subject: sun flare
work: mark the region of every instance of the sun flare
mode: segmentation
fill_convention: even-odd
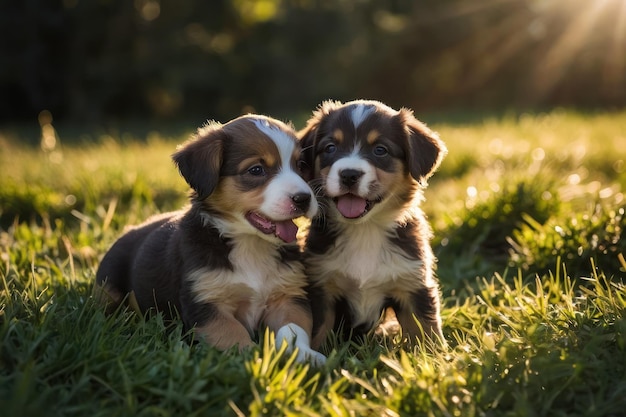
[[[512,90],[519,98],[518,104],[530,105],[547,102],[574,101],[569,99],[591,89],[596,91],[592,96],[605,98],[607,103],[622,104],[623,93],[626,89],[626,0],[531,0],[527,1],[485,0],[462,6],[445,7],[432,16],[440,24],[452,24],[470,15],[482,23],[474,27],[461,42],[445,52],[452,56],[463,56],[468,63],[464,68],[464,87],[469,90],[483,87]],[[509,77],[515,84],[492,84],[494,80],[507,78],[501,74],[519,74],[520,68],[524,68],[526,72],[520,77]]]
[[[547,94],[553,89],[561,74],[578,60],[587,57],[593,60],[601,60],[603,79],[598,81],[600,88],[617,88],[625,82],[626,66],[626,0],[574,0],[572,1],[544,1],[545,7],[545,25],[554,19],[561,20],[566,17],[561,33],[545,52],[544,60],[537,63],[535,70],[531,77],[532,81],[530,93],[536,95]],[[594,52],[592,48],[601,48]]]

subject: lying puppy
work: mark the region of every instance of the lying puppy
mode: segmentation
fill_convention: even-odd
[[[305,292],[306,281],[296,240],[297,227],[292,220],[303,215],[310,217],[317,213],[317,202],[310,188],[297,172],[296,165],[301,151],[292,127],[264,116],[247,115],[223,125],[213,123],[199,129],[196,136],[177,150],[173,158],[181,174],[193,190],[190,207],[184,210],[155,217],[129,231],[116,242],[102,260],[96,278],[96,287],[109,301],[109,309],[116,308],[129,293],[143,313],[154,308],[170,318],[179,313],[187,329],[192,328],[210,344],[222,350],[237,346],[241,349],[253,345],[252,334],[264,325],[274,331],[279,345],[284,339],[299,350],[298,361],[310,360],[317,364],[324,363],[325,357],[309,348],[312,324],[311,315]]]
[[[442,141],[407,109],[396,111],[377,101],[356,101],[345,103],[326,101],[318,108],[299,135],[303,148],[303,170],[320,201],[322,212],[313,219],[305,246],[305,262],[307,275],[311,281],[309,292],[313,313],[313,347],[318,349],[331,329],[359,334],[368,332],[379,322],[382,313],[392,307],[404,334],[410,337],[433,336],[443,342],[438,284],[433,272],[435,261],[429,242],[431,230],[418,206],[426,181],[438,166],[447,151]]]

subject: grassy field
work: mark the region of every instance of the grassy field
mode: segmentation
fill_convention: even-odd
[[[258,349],[244,354],[218,352],[202,344],[188,344],[180,326],[167,331],[159,316],[144,319],[129,311],[107,318],[89,297],[99,259],[128,223],[137,223],[153,213],[177,208],[185,203],[187,188],[168,157],[185,135],[104,133],[56,130],[44,117],[39,130],[0,131],[0,415],[5,416],[112,416],[319,415],[342,416],[622,416],[626,409],[626,261],[625,216],[626,164],[626,112],[583,114],[567,110],[540,114],[513,115],[454,124],[432,124],[449,146],[449,155],[427,189],[424,206],[435,231],[433,246],[439,259],[438,274],[442,283],[444,332],[449,344],[446,349],[408,348],[393,340],[377,341],[373,336],[363,345],[328,343],[329,363],[319,370],[296,364],[262,335]]]

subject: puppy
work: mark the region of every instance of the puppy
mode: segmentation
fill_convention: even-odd
[[[305,246],[305,269],[310,280],[309,295],[313,312],[313,348],[319,348],[330,330],[363,334],[374,328],[387,308],[392,308],[403,331],[409,338],[431,336],[443,342],[438,283],[433,271],[435,260],[430,246],[431,230],[418,204],[422,198],[422,189],[447,152],[443,142],[407,109],[395,110],[377,101],[355,101],[344,103],[328,101],[321,104],[299,135],[303,147],[302,167],[320,202],[322,210],[312,221]]]
[[[113,309],[129,294],[142,312],[152,310],[161,311],[168,319],[179,315],[188,329],[195,328],[195,332],[210,344],[222,350],[237,346],[242,349],[253,345],[252,335],[264,325],[274,331],[278,344],[288,341],[290,348],[298,347],[298,361],[310,360],[316,364],[324,363],[324,356],[310,349],[309,344],[312,326],[311,314],[305,291],[306,281],[296,240],[297,227],[293,218],[316,215],[318,204],[310,188],[298,173],[297,164],[300,154],[300,147],[292,128],[279,121],[264,116],[248,115],[236,119],[224,125],[213,123],[200,128],[194,138],[179,148],[172,157],[181,174],[192,188],[191,204],[187,209],[155,217],[129,231],[114,243],[102,260],[96,278],[96,287]]]

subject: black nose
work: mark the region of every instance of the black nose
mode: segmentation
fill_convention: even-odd
[[[294,204],[298,209],[303,211],[307,211],[309,207],[311,199],[311,194],[309,193],[296,193],[298,194],[294,194],[291,198]]]
[[[363,176],[364,173],[362,171],[353,169],[345,169],[340,172],[340,178],[343,185],[350,187],[357,183],[359,179]]]

